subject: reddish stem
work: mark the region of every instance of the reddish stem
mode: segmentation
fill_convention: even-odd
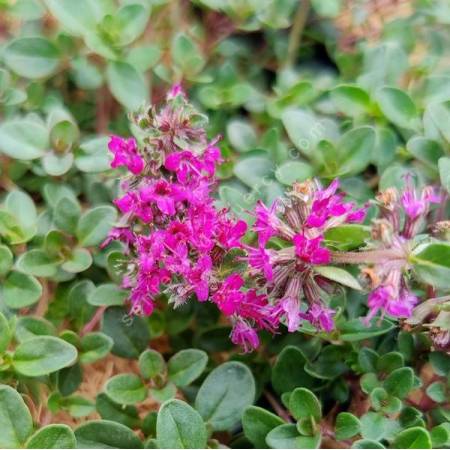
[[[85,325],[81,331],[81,336],[82,336],[92,331],[97,325],[100,322],[105,310],[106,310],[106,306],[102,306],[97,309],[97,310],[89,322]]]

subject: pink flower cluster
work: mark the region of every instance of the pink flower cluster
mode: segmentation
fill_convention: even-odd
[[[302,320],[307,320],[319,329],[326,331],[332,331],[334,311],[326,306],[323,298],[333,287],[331,282],[315,272],[314,266],[330,263],[331,253],[323,244],[325,230],[347,223],[361,222],[365,216],[365,208],[356,208],[352,202],[345,202],[342,193],[337,193],[339,182],[335,180],[324,190],[317,182],[311,181],[295,184],[284,204],[274,203],[269,209],[261,201],[257,204],[254,214],[256,219],[253,228],[258,237],[258,247],[246,246],[247,255],[246,259],[250,267],[251,275],[257,278],[258,284],[263,286],[271,305],[272,325],[284,320],[290,332],[296,331]],[[274,249],[269,240],[274,237],[278,238],[278,245],[282,244],[282,249]],[[305,299],[303,306],[301,299]]]
[[[258,240],[254,246],[244,244],[242,239],[248,229],[246,223],[231,216],[228,210],[216,208],[214,198],[216,165],[222,161],[216,141],[207,142],[205,130],[199,125],[199,115],[189,104],[180,86],[175,86],[169,93],[166,104],[159,112],[153,109],[134,118],[143,131],[139,145],[134,138],[111,137],[109,148],[113,154],[112,167],[125,166],[130,174],[121,184],[123,194],[113,202],[123,215],[103,245],[115,240],[123,242],[129,259],[128,270],[123,279],[123,287],[129,288],[133,313],[150,315],[161,292],[167,294],[175,307],[195,297],[200,302],[211,301],[232,323],[231,341],[249,352],[259,346],[259,332],[264,329],[274,334],[283,323],[290,332],[296,332],[305,320],[319,330],[329,332],[333,329],[335,311],[328,306],[330,296],[335,292],[336,285],[318,266],[339,263],[373,264],[364,271],[371,279],[372,290],[368,299],[369,313],[366,320],[373,318],[380,311],[395,317],[408,317],[418,300],[408,287],[407,278],[410,242],[418,232],[431,204],[439,200],[431,188],[426,188],[419,195],[409,182],[402,195],[392,188],[377,197],[381,217],[372,226],[373,246],[358,252],[334,253],[324,244],[327,231],[340,225],[364,221],[367,207],[359,208],[338,191],[340,181],[334,180],[325,189],[315,180],[294,184],[287,196],[268,207],[259,201],[255,207],[253,228]],[[230,257],[234,264],[240,259],[248,264],[247,270],[230,273]]]
[[[168,154],[159,178],[142,177],[135,188],[130,190],[121,197],[115,200],[115,204],[128,220],[127,244],[131,245],[136,256],[132,273],[125,278],[124,285],[131,288],[131,300],[134,312],[148,314],[152,313],[154,306],[154,297],[163,291],[168,292],[176,304],[183,303],[195,293],[199,301],[206,301],[211,294],[210,287],[218,282],[215,272],[215,267],[227,251],[240,246],[240,239],[246,231],[246,222],[230,220],[225,211],[219,211],[214,207],[211,192],[216,162],[220,160],[219,148],[209,145],[199,157],[188,150]]]
[[[123,287],[131,289],[130,298],[133,313],[150,315],[154,310],[156,296],[165,292],[176,306],[195,296],[199,302],[210,300],[234,323],[232,340],[243,345],[246,350],[257,346],[258,336],[249,330],[248,319],[258,327],[274,330],[266,298],[252,289],[243,290],[244,280],[236,273],[224,279],[219,273],[224,257],[233,249],[242,248],[241,240],[247,229],[246,223],[230,216],[227,210],[215,208],[212,192],[215,186],[215,167],[221,160],[220,150],[213,142],[203,146],[203,133],[197,129],[191,131],[185,121],[180,131],[183,137],[190,136],[197,151],[175,146],[184,140],[176,138],[178,119],[183,116],[183,92],[177,88],[170,92],[167,105],[158,119],[158,128],[166,120],[170,122],[170,142],[162,134],[152,135],[147,147],[139,151],[135,138],[125,139],[113,135],[108,146],[114,156],[112,167],[126,166],[132,175],[121,184],[125,193],[113,202],[123,215],[119,226],[113,229],[104,245],[114,240],[121,240],[125,245],[130,259],[128,272],[123,280]],[[159,151],[164,141],[168,145],[153,158],[156,146]]]
[[[398,318],[407,318],[411,316],[413,309],[418,302],[418,298],[409,289],[407,280],[409,269],[408,255],[411,249],[410,241],[419,232],[432,203],[439,203],[440,196],[434,192],[432,187],[425,187],[419,195],[413,184],[411,178],[407,176],[405,189],[401,195],[394,187],[380,193],[377,197],[377,202],[380,212],[380,219],[376,220],[373,226],[373,234],[377,251],[389,250],[393,252],[390,258],[386,258],[366,271],[370,276],[374,290],[368,296],[369,313],[366,319],[368,321],[379,312]]]

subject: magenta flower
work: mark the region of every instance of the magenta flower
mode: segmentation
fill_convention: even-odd
[[[203,168],[210,177],[214,176],[217,165],[223,162],[223,161],[219,147],[212,144],[208,146],[203,155]]]
[[[299,328],[301,320],[300,303],[299,297],[288,296],[283,298],[279,301],[279,305],[278,314],[285,317],[287,326],[289,332],[295,332]]]
[[[404,288],[399,291],[393,286],[385,285],[381,285],[369,294],[368,303],[370,310],[367,320],[369,320],[376,315],[378,311],[385,312],[393,317],[400,318],[407,318],[411,316],[413,308],[417,304],[418,300],[410,291]]]
[[[247,353],[252,351],[257,348],[260,344],[259,338],[256,330],[249,325],[246,321],[242,320],[237,320],[232,330],[231,335],[231,341],[236,345],[241,346],[244,352]]]
[[[328,333],[332,331],[334,327],[333,317],[336,312],[332,309],[326,307],[322,304],[318,302],[313,302],[310,306],[306,314],[308,319],[315,327],[324,331]]]
[[[184,200],[185,196],[184,190],[179,186],[173,183],[170,183],[163,179],[159,179],[143,187],[140,191],[140,196],[145,203],[155,203],[161,213],[171,216],[175,215],[176,211],[175,207],[177,202]]]
[[[401,203],[407,216],[412,220],[416,220],[422,216],[426,215],[428,213],[431,203],[439,203],[441,197],[435,193],[432,187],[427,187],[423,189],[421,195],[419,196],[414,186],[410,175],[406,177],[406,187],[401,197]]]
[[[328,249],[321,247],[321,242],[323,241],[323,237],[319,236],[313,239],[309,239],[302,234],[298,234],[293,237],[293,241],[295,248],[295,252],[298,257],[303,261],[307,263],[314,264],[328,264],[330,261],[330,252]]]
[[[366,208],[355,208],[354,202],[343,202],[343,194],[336,192],[339,186],[338,180],[334,180],[325,190],[315,181],[307,181],[303,183],[295,183],[284,202],[284,209],[277,214],[275,203],[270,209],[259,202],[255,208],[256,219],[253,229],[258,235],[258,247],[244,246],[247,253],[246,259],[251,267],[251,275],[255,276],[258,286],[264,286],[267,297],[273,306],[270,313],[272,317],[285,322],[290,332],[296,331],[303,320],[307,320],[319,329],[329,331],[333,328],[332,317],[334,313],[321,299],[326,292],[330,291],[331,282],[315,271],[315,266],[331,263],[331,251],[324,246],[324,232],[341,224],[364,220]],[[279,249],[265,247],[273,236],[277,236]],[[302,306],[303,300],[307,305]]]
[[[212,270],[213,266],[212,261],[209,255],[205,255],[200,257],[195,267],[189,270],[186,274],[186,278],[188,282],[191,286],[195,293],[199,301],[203,302],[207,300],[209,295],[209,280]]]
[[[313,228],[320,228],[324,226],[329,219],[346,215],[346,222],[359,222],[364,220],[366,209],[364,208],[354,211],[355,206],[353,202],[342,202],[343,194],[335,194],[339,186],[339,182],[336,178],[326,189],[315,191],[314,198],[309,215],[306,221],[306,226]]]
[[[115,200],[114,199],[114,203],[123,214],[130,214],[131,216],[135,216],[141,219],[145,223],[150,223],[153,219],[153,212],[151,207],[148,203],[143,201],[140,193],[131,191],[122,197]]]
[[[175,83],[177,84],[172,85],[167,95],[168,99],[174,98],[179,95],[181,95],[185,97],[186,95],[180,83]]]
[[[222,211],[219,216],[216,228],[216,237],[218,242],[222,247],[226,249],[230,249],[234,248],[241,247],[241,240],[247,230],[247,223],[241,220],[234,222],[229,219],[224,215],[226,211]]]
[[[135,236],[133,232],[127,227],[113,227],[108,234],[108,236],[105,241],[100,244],[100,248],[103,249],[113,241],[120,241],[124,243],[128,252],[129,246],[135,242]]]
[[[116,168],[120,166],[125,166],[135,175],[139,174],[144,170],[145,163],[141,156],[139,155],[136,140],[133,138],[126,139],[118,136],[112,135],[108,144],[109,150],[115,155],[111,163],[111,168]]]
[[[274,308],[268,301],[267,295],[263,293],[259,293],[254,289],[249,289],[241,300],[236,313],[241,317],[251,321],[259,329],[264,329],[274,333],[278,326],[279,322],[278,318],[274,315]]]
[[[267,280],[269,282],[273,281],[273,269],[271,260],[271,256],[272,252],[268,250],[263,247],[254,248],[246,245],[248,256],[243,259],[248,261],[249,265],[258,271],[262,272]]]
[[[177,178],[179,182],[183,184],[187,184],[190,179],[199,177],[202,175],[202,171],[204,167],[203,163],[190,151],[184,151],[180,152],[172,153],[166,157],[164,165],[167,170],[171,171],[176,173]]]
[[[240,275],[235,272],[224,280],[219,287],[216,292],[212,295],[212,299],[223,313],[228,316],[234,314],[237,310],[244,297],[244,295],[241,289],[244,284],[244,281]]]
[[[258,233],[258,239],[260,245],[265,245],[270,238],[278,234],[280,222],[276,213],[277,205],[275,201],[270,208],[267,208],[262,201],[259,200],[256,205],[254,214],[256,218],[255,224],[253,226],[254,231]]]

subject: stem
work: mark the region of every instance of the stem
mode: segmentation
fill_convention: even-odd
[[[310,0],[300,0],[300,3],[293,21],[293,24],[290,32],[288,46],[286,62],[285,66],[292,66],[296,58],[298,51],[300,47],[303,30],[305,26],[308,17],[310,6]]]
[[[336,263],[347,264],[374,264],[391,260],[405,260],[405,255],[402,251],[395,249],[387,249],[385,250],[374,250],[358,252],[331,252],[331,258],[332,262]]]
[[[47,311],[50,298],[51,294],[50,292],[49,283],[46,279],[40,278],[39,280],[42,286],[42,293],[34,314],[39,317],[44,317]]]
[[[80,334],[83,336],[84,335],[92,331],[100,321],[106,309],[106,306],[102,306],[97,309],[97,310],[90,321],[84,326]]]
[[[264,395],[278,416],[287,422],[290,423],[292,422],[291,418],[288,412],[280,405],[276,399],[268,390],[264,391]]]

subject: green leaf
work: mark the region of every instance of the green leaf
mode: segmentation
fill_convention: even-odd
[[[8,212],[0,210],[0,235],[7,243],[12,244],[20,244],[28,241],[32,236],[27,235],[24,230],[22,230],[16,218]]]
[[[367,347],[363,347],[358,354],[358,363],[362,371],[366,373],[371,372],[376,372],[376,367],[377,361],[379,357],[377,352]]]
[[[326,278],[337,282],[345,286],[358,290],[363,290],[357,279],[351,274],[347,271],[338,267],[330,266],[316,266],[314,270],[322,276]]]
[[[331,174],[332,176],[355,174],[364,170],[370,162],[372,157],[373,151],[376,141],[376,134],[374,128],[367,126],[362,126],[360,127],[351,129],[342,136],[337,145],[337,154],[336,156],[338,164],[337,174]]]
[[[228,139],[231,145],[236,151],[243,152],[250,150],[255,148],[257,144],[257,137],[256,133],[250,124],[245,119],[241,118],[242,119],[234,119],[228,122],[226,129]]]
[[[373,412],[369,412],[360,417],[361,425],[361,434],[363,438],[371,440],[380,441],[384,439],[392,439],[394,435],[398,432],[400,428],[399,423],[395,420],[386,417],[380,413]]]
[[[139,4],[128,4],[120,8],[117,13],[116,17],[118,24],[118,31],[120,36],[119,41],[119,45],[124,46],[129,44],[139,37],[145,30],[149,17],[150,8]]]
[[[347,224],[331,228],[325,232],[325,239],[326,245],[340,251],[347,251],[352,250],[365,244],[366,240],[370,238],[370,228],[361,225],[351,224]]]
[[[159,410],[157,418],[156,433],[157,442],[159,448],[166,448],[183,449],[187,448],[196,449],[206,448],[207,438],[207,433],[205,425],[199,413],[186,403],[177,399],[172,399],[164,403]]]
[[[249,154],[239,160],[234,167],[234,173],[237,178],[249,187],[256,189],[262,186],[272,174],[274,168],[272,163],[265,154],[255,155],[251,155]]]
[[[318,15],[322,16],[326,18],[336,18],[342,10],[343,5],[341,0],[333,0],[329,1],[325,0],[326,1],[320,0],[312,0],[311,4]]]
[[[370,393],[370,399],[373,409],[377,411],[382,411],[389,414],[394,414],[399,412],[402,408],[402,402],[396,397],[389,395],[386,390],[380,387],[375,387]]]
[[[33,426],[32,417],[24,401],[17,391],[9,386],[1,384],[0,387],[0,448],[21,448],[29,436],[32,432]]]
[[[377,91],[375,96],[379,106],[386,118],[396,125],[403,128],[413,129],[417,126],[418,118],[418,114],[417,109],[414,103],[407,93],[399,89],[386,86],[381,88]]]
[[[7,194],[5,201],[5,209],[17,219],[20,225],[25,232],[30,235],[34,235],[37,219],[37,212],[36,207],[31,197],[26,192],[15,190]]]
[[[354,442],[351,448],[354,449],[381,449],[385,448],[383,445],[376,441],[368,439],[362,439]]]
[[[73,153],[63,154],[58,154],[53,151],[49,151],[51,152],[46,153],[41,160],[44,169],[46,173],[52,176],[60,176],[68,172],[72,166],[74,159]]]
[[[427,396],[437,403],[445,403],[448,398],[447,392],[446,391],[446,387],[444,383],[439,381],[437,381],[432,383],[427,387],[426,392]]]
[[[125,405],[131,405],[145,400],[147,396],[147,390],[138,376],[134,374],[119,374],[109,379],[105,387],[105,392],[111,399],[117,403]]]
[[[145,72],[150,68],[155,66],[161,57],[161,51],[160,47],[156,44],[152,45],[145,45],[134,47],[130,50],[127,56],[126,61],[132,65],[141,72]]]
[[[352,414],[347,412],[342,412],[337,415],[336,421],[336,439],[340,440],[344,440],[352,438],[360,432],[361,424],[358,418]]]
[[[413,427],[408,429],[401,431],[395,438],[392,444],[392,448],[405,449],[430,449],[432,448],[430,435],[426,429],[419,427]]]
[[[421,136],[416,136],[407,141],[407,150],[417,159],[425,164],[434,171],[436,171],[436,167],[438,163],[438,161],[444,154],[443,150],[439,143],[431,139],[426,138]]]
[[[394,370],[400,368],[404,366],[404,358],[402,354],[398,352],[390,352],[381,356],[378,360],[376,365],[376,369],[378,373],[383,373],[387,374],[392,372]]]
[[[96,27],[97,22],[99,22],[105,14],[112,14],[114,5],[110,0],[79,0],[75,3],[70,0],[44,0],[51,13],[62,24],[64,28],[72,34],[81,35],[88,33]]]
[[[38,280],[32,276],[19,272],[14,271],[9,274],[4,283],[3,290],[3,298],[5,303],[9,308],[18,309],[32,305],[38,301],[42,294],[42,287]]]
[[[289,109],[282,113],[281,119],[288,135],[294,146],[307,156],[312,156],[313,153],[319,141],[325,138],[325,134],[324,125],[310,113],[306,111],[298,109]]]
[[[122,61],[109,62],[106,73],[107,81],[112,94],[121,104],[131,111],[137,110],[139,107],[148,102],[149,98],[149,92],[144,77],[131,65]]]
[[[58,262],[42,249],[34,249],[20,255],[16,263],[17,269],[27,274],[39,277],[51,277],[55,275],[57,271],[57,266]]]
[[[340,85],[331,90],[330,94],[332,100],[336,105],[340,112],[348,116],[356,117],[369,112],[370,108],[370,98],[366,91],[357,86],[351,85]]]
[[[15,331],[15,338],[20,342],[39,336],[47,335],[54,336],[56,335],[56,330],[52,323],[42,318],[35,317],[29,316],[24,316],[19,318],[16,324]]]
[[[379,387],[381,383],[375,373],[369,372],[370,373],[365,373],[361,378],[360,380],[361,388],[365,393],[370,394],[375,388]]]
[[[95,411],[95,404],[91,401],[82,396],[78,395],[71,395],[71,396],[63,398],[62,405],[63,409],[67,411],[72,417],[77,418],[84,417],[89,415]]]
[[[316,422],[320,421],[322,416],[321,405],[319,401],[315,395],[309,390],[304,388],[303,388],[296,388],[292,393],[289,398],[289,409],[293,416],[296,420],[313,418]]]
[[[173,38],[171,49],[171,54],[175,65],[179,67],[183,74],[187,75],[189,77],[198,74],[202,69],[205,63],[204,57],[201,53],[199,48],[193,40],[184,33],[179,33]]]
[[[297,430],[296,425],[292,424],[283,424],[271,430],[266,437],[266,441],[270,448],[277,449],[312,449],[319,448],[321,441],[321,435],[319,434],[310,437],[308,436],[301,436]]]
[[[450,193],[450,157],[444,157],[439,159],[438,164],[439,171],[441,183],[444,188]]]
[[[82,215],[78,223],[77,231],[76,233],[81,245],[88,247],[89,246],[95,246],[101,243],[106,237],[117,218],[117,212],[113,207],[104,205],[106,206],[99,206],[89,210]]]
[[[314,171],[311,165],[307,163],[300,161],[287,161],[277,168],[275,172],[275,178],[282,184],[290,186],[296,181],[300,182],[312,177],[314,175]]]
[[[7,349],[12,337],[12,332],[10,327],[8,321],[4,315],[0,312],[0,355],[4,353]]]
[[[76,439],[73,431],[69,426],[61,424],[53,424],[44,427],[36,431],[27,442],[26,448],[31,449],[72,449],[76,448]]]
[[[431,432],[432,448],[448,447],[448,445],[450,442],[450,423],[442,423],[432,428]]]
[[[178,352],[173,356],[172,356],[168,362],[168,377],[176,386],[181,387],[189,385],[200,376],[206,367],[208,360],[208,356],[204,351],[196,349],[186,349]]]
[[[414,373],[412,369],[408,367],[404,367],[395,370],[388,376],[384,382],[384,387],[389,394],[402,398],[406,397],[414,385]]]
[[[125,301],[129,294],[129,291],[119,288],[117,285],[110,283],[97,286],[96,289],[91,292],[87,300],[89,304],[96,306],[119,306],[123,305]]]
[[[209,422],[215,431],[228,430],[237,424],[240,420],[245,409],[254,402],[255,396],[255,381],[248,367],[241,363],[237,362],[228,362],[219,366],[210,373],[201,386],[198,392],[195,403],[195,407],[205,421]]]
[[[101,85],[103,81],[102,75],[99,69],[85,57],[81,56],[77,56],[71,60],[71,74],[77,86],[81,89],[87,90],[98,89]]]
[[[3,276],[7,274],[10,270],[13,264],[13,254],[10,249],[5,245],[1,245],[0,243],[0,276]]]
[[[255,448],[267,448],[266,437],[269,432],[276,427],[283,424],[283,420],[274,414],[262,408],[255,406],[249,406],[244,412],[242,419],[242,424],[246,438],[253,444]]]
[[[305,371],[304,368],[306,361],[301,351],[297,348],[293,346],[286,346],[279,355],[272,370],[272,383],[274,388],[279,394],[292,391],[299,386],[303,386],[310,389],[314,384],[314,378]]]
[[[417,248],[410,257],[410,259],[413,264],[413,268],[416,273],[424,282],[436,287],[444,289],[448,289],[448,282],[450,275],[450,244],[437,242],[438,243],[432,243],[424,246],[422,245]]]
[[[62,197],[56,204],[53,213],[53,219],[56,226],[63,231],[72,234],[75,232],[79,218],[81,214],[81,208],[79,204],[76,200],[69,197]]]
[[[59,371],[57,377],[58,391],[64,396],[68,396],[72,394],[77,390],[80,385],[82,381],[83,376],[83,372],[81,367],[78,362],[71,366],[65,368]]]
[[[100,136],[83,142],[77,150],[75,157],[75,165],[81,172],[92,173],[102,172],[110,169],[110,163],[111,161],[107,146],[109,138],[104,136]]]
[[[67,272],[72,273],[77,273],[82,272],[86,270],[91,266],[93,261],[91,253],[87,249],[83,248],[74,248],[68,258],[60,267]]]
[[[387,333],[394,328],[394,324],[385,318],[381,322],[377,321],[374,321],[368,326],[362,322],[359,318],[348,320],[339,325],[339,329],[341,333],[340,338],[341,340],[349,342],[360,341]]]
[[[75,347],[61,339],[50,336],[42,336],[26,340],[17,347],[13,355],[12,361],[14,369],[21,374],[32,377],[46,375],[59,370],[72,364],[77,359],[77,351]]]
[[[120,423],[132,429],[138,428],[141,425],[137,408],[133,406],[126,406],[113,402],[106,394],[102,393],[96,396],[96,409],[102,418],[103,419],[109,420]]]
[[[75,436],[77,440],[77,448],[111,448],[134,449],[139,449],[143,448],[143,445],[139,438],[127,427],[121,424],[107,420],[95,420],[87,422],[80,426],[75,431]]]
[[[109,307],[105,312],[102,319],[102,327],[101,331],[112,338],[114,342],[112,351],[115,355],[126,358],[137,358],[148,345],[150,338],[147,325],[143,318],[129,314],[126,309],[119,307]]]
[[[41,123],[28,119],[12,119],[14,120],[4,121],[0,128],[0,150],[9,157],[20,160],[31,160],[41,157],[45,152],[49,144],[48,131]]]
[[[113,346],[113,340],[108,336],[100,332],[93,332],[87,334],[83,336],[81,340],[80,353],[80,362],[84,364],[89,364],[94,362],[105,357],[111,350]]]
[[[32,79],[38,79],[50,76],[56,71],[60,62],[60,53],[57,47],[45,38],[39,37],[24,37],[13,40],[9,43],[4,50],[3,55],[6,65],[13,71],[21,76]]]
[[[151,388],[149,389],[150,395],[151,398],[157,402],[162,403],[166,401],[174,398],[177,392],[177,390],[176,386],[172,382],[168,382],[164,387],[160,388]]]
[[[139,360],[139,366],[141,374],[144,378],[149,379],[156,377],[158,375],[163,374],[166,368],[166,364],[161,354],[155,350],[151,349],[147,349],[140,355]]]
[[[445,353],[436,351],[429,354],[429,360],[432,366],[434,372],[438,375],[442,376],[446,376],[450,371],[450,355]]]

